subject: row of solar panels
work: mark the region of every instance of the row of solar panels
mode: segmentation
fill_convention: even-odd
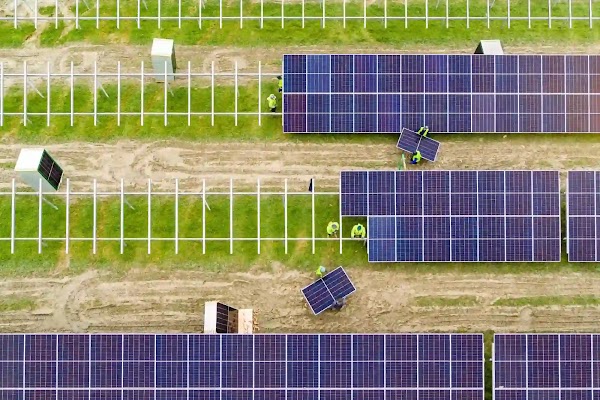
[[[484,347],[482,334],[397,334],[217,335],[59,335],[0,335],[0,399],[5,400],[191,400],[246,400],[250,399],[273,400],[348,400],[415,399],[440,400],[484,400]],[[594,400],[600,390],[600,334],[495,334],[492,357],[494,398],[504,400]],[[171,358],[179,359],[180,350],[194,343],[218,348],[218,354],[243,352],[248,348],[252,349],[250,360],[217,360],[192,366],[191,361],[157,361],[157,351],[161,343],[173,343]],[[122,354],[133,354],[144,361],[114,360],[115,349],[121,349]],[[135,386],[124,376],[132,367],[137,369]],[[75,362],[71,357],[81,351],[77,358],[87,354],[90,360]],[[201,388],[190,386],[190,382],[202,382]],[[194,359],[201,359],[198,354],[192,354]],[[94,358],[94,354],[101,355],[100,360]]]
[[[369,262],[426,261],[481,261],[538,262],[561,261],[561,210],[560,179],[558,171],[342,171],[340,179],[342,216],[367,216]],[[600,172],[586,171],[569,171],[567,183],[567,231],[569,262],[598,261],[600,257]]]
[[[600,60],[598,56],[523,55],[519,56],[451,55],[286,55],[283,60],[284,80],[284,132],[361,132],[365,133],[400,132],[403,127],[416,128],[427,124],[433,132],[600,132]]]

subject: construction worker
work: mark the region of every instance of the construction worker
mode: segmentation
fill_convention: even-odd
[[[417,150],[412,156],[411,163],[412,164],[418,164],[421,160],[422,157],[420,151]]]
[[[330,239],[332,236],[337,238],[337,233],[339,230],[339,223],[335,222],[329,222],[327,226],[327,234]]]
[[[427,137],[428,132],[429,134],[429,130],[428,126],[422,126],[424,127],[420,127],[420,128],[417,133],[417,134],[422,136],[423,137]]]
[[[271,94],[267,99],[269,108],[271,112],[276,112],[277,106],[277,99],[275,95],[273,94]]]
[[[366,231],[363,225],[359,223],[352,228],[351,235],[352,238],[357,238],[364,239],[366,235]]]
[[[317,278],[322,278],[324,273],[326,272],[326,268],[323,266],[319,266],[317,270],[316,271]]]
[[[277,76],[278,84],[278,90],[280,94],[283,90],[283,83],[282,76]]]
[[[339,311],[345,306],[345,298],[338,298],[338,300],[337,298],[332,306],[331,305],[332,310]]]

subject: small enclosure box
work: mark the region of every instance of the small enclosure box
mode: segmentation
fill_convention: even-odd
[[[474,54],[497,55],[503,55],[504,53],[500,40],[481,40],[479,44],[476,49]]]
[[[63,170],[45,149],[22,149],[20,153],[15,167],[15,171],[25,183],[35,190],[39,192],[39,183],[41,178],[43,192],[50,192],[59,190],[63,175]]]
[[[152,62],[156,80],[160,82],[164,82],[165,76],[165,68],[166,66],[167,81],[174,81],[174,74],[176,70],[176,60],[174,46],[174,41],[171,39],[161,39],[155,38],[152,45],[151,54]]]

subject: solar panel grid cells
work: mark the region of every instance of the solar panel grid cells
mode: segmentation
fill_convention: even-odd
[[[514,398],[518,399],[531,398],[575,398],[580,399],[592,397],[592,388],[596,386],[592,371],[595,371],[592,364],[597,356],[592,349],[598,338],[597,335],[570,334],[562,335],[547,335],[524,334],[520,335],[495,335],[495,393],[497,398]]]
[[[391,193],[369,195],[369,261],[560,261],[560,201],[558,171],[434,171],[406,171],[396,173],[396,218],[391,217]],[[369,190],[388,191],[394,184],[389,172],[377,172],[369,171]],[[382,214],[389,215],[385,217],[375,217]]]
[[[596,261],[598,257],[598,247],[599,243],[597,234],[598,230],[597,226],[598,222],[596,207],[598,203],[598,173],[593,171],[569,171],[567,185],[567,212],[568,234],[568,249],[569,261],[575,262]]]
[[[284,132],[304,132],[329,125],[332,132],[399,132],[403,126],[416,127],[426,124],[435,132],[600,132],[600,77],[598,56],[509,55],[503,56],[469,55],[410,55],[332,56],[331,94],[330,123],[316,113],[311,118],[306,115],[306,98],[291,92],[307,92],[307,81],[314,80],[313,87],[325,87],[323,72],[306,74],[307,59],[320,56],[284,56],[284,71],[290,70],[289,94],[286,89],[286,108],[284,126]],[[361,57],[378,68],[334,68],[333,56],[344,60]],[[345,101],[332,97],[343,92]],[[314,120],[313,124],[308,128],[306,120]],[[355,106],[357,101],[370,106]],[[333,104],[348,104],[334,109]],[[285,64],[293,64],[295,68],[286,68]],[[339,65],[352,65],[348,60]]]
[[[340,174],[340,185],[342,201],[342,216],[364,216],[368,214],[367,200],[368,194],[367,175],[367,171],[342,171]]]

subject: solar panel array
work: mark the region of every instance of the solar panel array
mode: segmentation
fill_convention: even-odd
[[[524,400],[528,399],[551,400],[555,399],[576,400],[591,400],[599,396],[598,385],[600,377],[598,366],[600,359],[600,336],[588,334],[496,334],[494,341],[494,400]]]
[[[42,335],[0,335],[0,400],[319,400],[373,400],[390,399],[483,400],[483,336],[479,334],[349,334],[197,335],[93,335],[46,334]]]
[[[578,262],[588,262],[599,261],[600,257],[600,219],[598,219],[600,208],[600,172],[594,171],[569,171],[567,185],[567,211],[568,233],[568,253],[569,261]]]
[[[342,216],[368,216],[368,257],[370,262],[436,261],[560,261],[561,253],[559,171],[345,171],[340,174]]]
[[[397,144],[397,148],[414,154],[417,150],[420,151],[422,157],[427,160],[434,162],[436,159],[440,144],[439,142],[428,137],[424,137],[409,129],[404,128],[402,131]]]
[[[576,55],[285,55],[283,60],[284,80],[284,132],[400,132],[403,126],[414,129],[428,124],[432,132],[600,132],[600,56]]]
[[[341,299],[353,293],[356,289],[343,268],[339,267],[328,273],[322,278],[302,289],[302,292],[312,311],[316,315],[332,307],[337,299]]]

